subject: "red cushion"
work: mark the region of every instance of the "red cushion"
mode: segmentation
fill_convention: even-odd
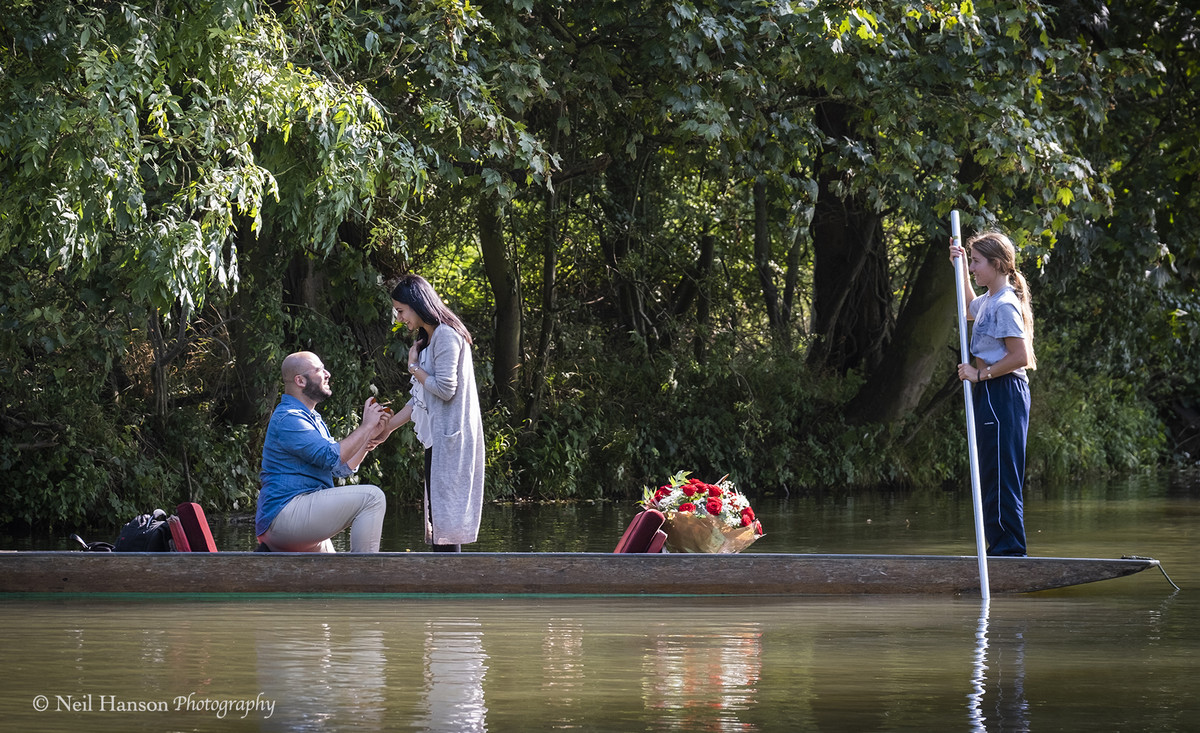
[[[650,552],[650,547],[665,521],[665,517],[662,512],[652,509],[648,509],[635,516],[625,531],[613,553],[641,553]],[[665,532],[662,538],[665,542]]]
[[[174,551],[179,552],[190,552],[190,546],[179,517],[171,515],[167,521],[174,545]]]
[[[178,505],[176,511],[183,531],[186,536],[186,544],[191,548],[184,551],[201,552],[218,552],[203,510],[198,503],[186,502]]]
[[[667,539],[667,533],[660,528],[655,533],[649,544],[646,552],[651,553],[661,553]]]

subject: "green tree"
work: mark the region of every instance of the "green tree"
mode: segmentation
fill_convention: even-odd
[[[1116,203],[1110,215],[1078,217],[1068,222],[1041,279],[1047,331],[1061,334],[1062,360],[1077,381],[1074,409],[1097,417],[1095,433],[1106,436],[1115,467],[1144,462],[1132,437],[1148,429],[1130,423],[1129,414],[1144,410],[1166,425],[1170,451],[1182,460],[1194,461],[1200,450],[1200,390],[1195,369],[1184,367],[1199,361],[1200,328],[1195,317],[1200,310],[1200,213],[1194,193],[1200,172],[1196,143],[1200,93],[1200,19],[1187,3],[1126,3],[1062,2],[1060,14],[1116,80],[1110,87],[1105,134],[1088,136],[1080,149],[1110,180]]]
[[[132,3],[0,0],[0,294],[0,457],[7,481],[0,519],[97,517],[189,495],[244,509],[253,499],[260,425],[275,398],[278,359],[291,349],[315,349],[335,371],[336,396],[323,408],[337,431],[373,384],[390,397],[403,395],[405,344],[391,333],[383,284],[405,270],[427,274],[475,334],[480,383],[497,397],[487,415],[490,491],[497,496],[565,496],[596,482],[615,495],[678,469],[734,473],[744,485],[788,488],[953,478],[962,459],[952,403],[952,281],[945,253],[948,211],[962,209],[968,230],[995,225],[1014,233],[1038,294],[1040,353],[1057,367],[1038,374],[1040,466],[1112,466],[1153,462],[1162,448],[1158,414],[1169,414],[1177,451],[1195,441],[1196,377],[1171,366],[1195,360],[1194,118],[1196,18],[1176,4],[1137,3],[1116,9],[1084,2],[538,2],[245,1]],[[378,454],[363,472],[403,495],[420,470],[404,444]],[[1107,405],[1104,410],[1079,410],[1079,378]],[[1119,334],[1100,315],[1118,301]]]
[[[127,511],[155,490],[161,494],[193,490],[188,466],[206,447],[259,422],[274,398],[278,357],[294,348],[357,349],[326,326],[337,322],[363,333],[382,320],[386,303],[364,259],[368,237],[347,257],[338,241],[352,223],[370,221],[376,200],[400,212],[457,153],[480,143],[461,131],[482,128],[503,136],[516,129],[493,110],[485,83],[458,59],[479,17],[465,5],[431,6],[411,15],[389,4],[360,14],[319,3],[294,3],[277,13],[273,5],[243,2],[131,4],[5,2],[0,88],[6,107],[0,118],[0,256],[15,265],[4,273],[4,424],[10,467],[41,479],[47,495],[13,499],[17,517],[79,518],[107,507]],[[256,449],[251,443],[232,448],[242,475],[231,492],[244,503]],[[198,439],[181,466],[150,471],[148,465],[170,466],[182,433]],[[196,434],[170,421],[189,409],[206,429]],[[347,387],[364,387],[371,374],[370,362],[346,375]],[[392,108],[384,108],[370,91],[387,91]],[[345,279],[338,264],[357,267],[359,276]],[[77,486],[80,496],[58,504],[54,493],[70,494]],[[80,404],[101,412],[80,415]],[[110,436],[89,434],[118,426]],[[78,466],[98,464],[84,475]]]

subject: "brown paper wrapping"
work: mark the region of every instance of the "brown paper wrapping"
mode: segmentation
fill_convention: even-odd
[[[730,528],[715,517],[681,513],[673,511],[667,511],[664,529],[667,535],[666,546],[669,551],[675,553],[734,553],[741,552],[757,540],[760,535],[756,535],[753,526]]]

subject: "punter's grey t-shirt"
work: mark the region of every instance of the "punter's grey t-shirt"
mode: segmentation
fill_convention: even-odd
[[[1024,323],[1019,300],[1012,285],[1008,285],[994,295],[986,294],[977,297],[970,303],[969,308],[974,320],[970,348],[972,354],[980,358],[987,364],[994,364],[1007,354],[1003,339],[1013,337],[1026,338]],[[1023,367],[1011,373],[1027,381],[1026,369]]]

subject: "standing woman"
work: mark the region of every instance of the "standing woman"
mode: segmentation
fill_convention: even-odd
[[[385,440],[390,433],[411,419],[418,438],[425,449],[425,477],[424,506],[425,538],[435,551],[459,552],[462,544],[476,541],[481,515],[484,484],[484,436],[471,352],[472,338],[461,320],[445,306],[430,284],[422,276],[405,275],[392,290],[394,317],[415,335],[407,363],[412,385],[412,397],[375,438],[371,448]]]
[[[970,345],[973,363],[958,365],[958,378],[975,383],[973,394],[985,532],[988,556],[1026,556],[1026,537],[1023,519],[1023,493],[1030,400],[1026,370],[1035,368],[1031,298],[1027,282],[1016,266],[1015,248],[1007,236],[997,231],[980,233],[968,240],[969,266],[963,270],[966,318],[974,321]],[[978,297],[969,283],[968,269],[977,286],[988,290]],[[962,246],[950,245],[951,260],[964,254]]]

